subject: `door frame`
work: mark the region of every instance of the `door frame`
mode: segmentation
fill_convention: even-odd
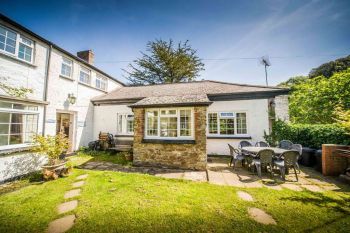
[[[72,122],[70,135],[68,135],[69,142],[71,143],[71,151],[69,151],[67,152],[71,152],[75,151],[76,142],[77,130],[77,126],[76,122],[77,112],[75,111],[71,111],[56,109],[56,121],[58,120],[57,117],[58,114],[69,114],[70,116],[70,122]],[[56,134],[58,130],[56,125]]]

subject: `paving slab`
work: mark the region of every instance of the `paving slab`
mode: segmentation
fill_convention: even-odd
[[[220,185],[227,185],[221,172],[216,172],[208,170],[208,175],[209,183]]]
[[[256,208],[249,208],[248,211],[249,214],[252,219],[259,223],[266,225],[277,225],[276,221],[268,214],[264,211],[260,209]]]
[[[243,200],[252,202],[250,201],[254,201],[253,197],[248,193],[243,191],[238,191],[237,193],[238,197],[242,199]]]
[[[324,190],[318,186],[316,185],[302,185],[302,187],[312,192],[323,192]]]
[[[62,233],[67,231],[74,225],[75,217],[76,219],[75,215],[69,215],[55,220],[50,223],[48,229],[48,233]]]
[[[61,203],[63,204],[58,205],[57,209],[58,213],[58,214],[62,214],[73,210],[78,206],[78,201],[76,200],[72,200],[72,201]]]
[[[67,191],[64,196],[65,199],[67,199],[75,197],[80,195],[81,189],[72,189],[74,190]]]
[[[76,176],[76,180],[82,180],[87,178],[88,176],[88,174],[83,174],[85,175],[81,175],[77,177]]]
[[[183,179],[195,181],[206,182],[207,180],[206,172],[202,171],[186,171],[185,173],[184,171]]]
[[[284,188],[285,188],[295,191],[301,191],[303,190],[300,186],[293,184],[285,183],[280,185]]]
[[[75,188],[82,187],[85,183],[85,181],[81,180],[83,181],[79,181],[72,184],[73,187]]]
[[[170,173],[159,173],[154,175],[157,176],[165,178],[181,179],[183,178],[184,174],[183,172],[174,172]]]

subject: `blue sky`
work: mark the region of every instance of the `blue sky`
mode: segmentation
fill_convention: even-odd
[[[265,84],[264,68],[259,64],[258,59],[249,59],[269,55],[272,65],[269,69],[269,83],[274,85],[292,76],[308,74],[311,69],[327,61],[350,54],[350,1],[315,0],[311,1],[284,0],[236,1],[208,0],[196,1],[192,0],[178,1],[163,0],[145,1],[103,1],[31,1],[1,0],[0,12],[72,53],[91,48],[95,54],[95,65],[124,82],[123,70],[129,63],[117,61],[131,61],[140,56],[140,51],[144,51],[147,42],[159,38],[167,40],[171,38],[175,41],[189,40],[192,47],[196,49],[205,64],[205,69],[199,78],[251,84]]]

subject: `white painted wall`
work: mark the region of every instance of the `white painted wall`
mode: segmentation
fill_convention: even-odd
[[[75,131],[75,139],[74,148],[75,150],[82,146],[87,146],[88,143],[94,139],[93,132],[94,134],[94,113],[93,106],[90,100],[94,97],[105,94],[106,92],[93,87],[96,78],[97,72],[91,69],[91,86],[79,83],[79,77],[81,62],[69,57],[68,58],[73,60],[73,71],[72,80],[60,76],[61,68],[62,56],[67,56],[58,51],[53,48],[51,55],[51,59],[48,86],[48,100],[51,104],[47,107],[46,124],[46,135],[52,135],[56,134],[56,115],[57,111],[63,111],[75,114],[75,123],[73,127]],[[108,91],[121,87],[121,84],[108,78]],[[67,101],[68,94],[73,94],[77,99],[76,103],[73,105]]]
[[[0,20],[0,24],[18,33],[23,35],[31,40],[35,41],[35,46],[34,59],[33,64],[29,64],[15,57],[5,53],[0,49],[0,81],[9,85],[13,87],[21,87],[30,88],[33,90],[33,94],[29,94],[28,97],[30,99],[39,100],[43,100],[44,90],[44,86],[46,67],[47,58],[48,54],[48,45],[36,40],[36,39],[27,34],[22,32]],[[7,95],[1,88],[0,93],[2,95]]]
[[[123,105],[108,105],[94,106],[94,134],[93,132],[94,139],[98,139],[98,136],[100,132],[107,132],[112,134],[115,135],[117,134],[117,114],[120,113],[118,114],[124,113],[133,114],[132,109],[128,107],[129,106],[125,104]],[[129,137],[127,138],[124,139],[133,139]],[[122,137],[118,137],[119,139],[123,139]]]
[[[251,141],[255,143],[257,141],[264,140],[264,129],[267,133],[269,128],[268,113],[268,99],[256,99],[254,100],[248,100],[226,101],[217,101],[212,104],[208,107],[208,112],[221,112],[228,111],[237,112],[242,111],[247,113],[247,118],[248,136],[251,136]],[[207,154],[229,155],[228,143],[238,148],[238,143],[242,140],[247,140],[245,139],[207,139]]]

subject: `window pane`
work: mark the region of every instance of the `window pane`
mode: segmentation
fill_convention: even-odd
[[[220,134],[225,135],[234,135],[234,119],[220,119]]]
[[[7,145],[8,145],[8,137],[10,136],[6,135],[0,135],[0,146]]]
[[[10,53],[15,54],[15,51],[17,34],[9,30],[4,27],[0,27],[0,49],[3,50],[4,50]]]
[[[191,110],[180,110],[180,136],[191,136]]]
[[[128,119],[127,122],[127,133],[133,133],[134,129],[134,119]]]
[[[22,144],[23,142],[22,137],[23,136],[19,134],[17,135],[10,135],[10,145],[17,144]]]
[[[161,115],[176,115],[176,110],[172,109],[174,110],[161,110]]]
[[[148,111],[146,116],[147,118],[147,130],[146,135],[149,136],[157,136],[158,134],[158,111]]]
[[[246,113],[237,113],[237,120],[236,118],[237,124],[237,134],[247,134],[247,130],[246,117]]]
[[[82,68],[80,72],[80,78],[79,80],[84,83],[90,84],[90,71],[88,69],[84,68]]]
[[[6,102],[0,102],[0,108],[12,108],[12,103]]]
[[[23,122],[23,114],[15,113],[13,113],[11,118],[11,122],[12,124],[17,123],[18,125],[18,123],[22,124]]]
[[[10,119],[10,113],[6,113],[0,112],[0,123],[9,123]]]
[[[160,120],[160,136],[163,137],[177,137],[177,117],[161,117]]]
[[[123,123],[122,125],[123,119],[123,115],[118,115],[118,129],[117,129],[119,133],[122,133],[123,132],[122,127]]]
[[[8,134],[9,132],[9,124],[0,124],[0,134]]]
[[[210,113],[208,114],[209,134],[216,134],[218,133],[218,129],[217,125],[218,125],[217,113]]]

